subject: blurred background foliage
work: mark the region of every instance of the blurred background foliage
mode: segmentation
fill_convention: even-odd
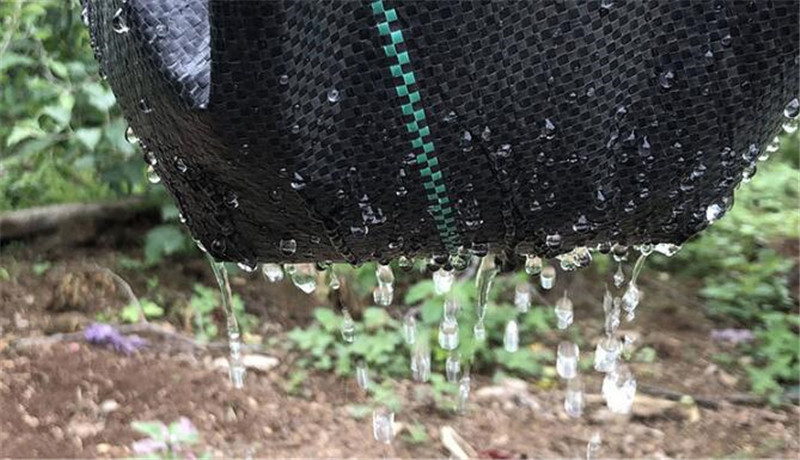
[[[64,202],[91,202],[133,195],[147,195],[163,203],[164,223],[151,230],[145,239],[140,260],[127,260],[128,268],[147,268],[167,257],[196,250],[185,231],[174,222],[177,215],[161,186],[148,184],[139,147],[126,141],[127,125],[109,87],[100,76],[90,48],[88,34],[80,19],[80,5],[74,0],[0,1],[0,211]],[[800,222],[799,204],[798,135],[783,135],[780,151],[760,167],[760,172],[737,192],[735,206],[725,217],[689,243],[672,260],[656,256],[649,266],[672,273],[683,284],[698,291],[707,314],[720,326],[751,329],[757,340],[741,345],[736,352],[749,358],[743,362],[755,393],[777,395],[800,380],[797,298],[797,245]],[[378,310],[368,310],[359,326],[367,338],[363,352],[344,348],[334,337],[339,319],[334,313],[318,310],[310,330],[295,330],[289,335],[295,346],[312,352],[302,366],[344,372],[350,368],[355,354],[367,359],[371,366],[392,376],[408,366],[402,353],[371,353],[375,350],[388,350],[403,347],[398,323]],[[511,373],[543,376],[542,362],[552,362],[552,352],[524,349],[524,354],[508,355],[498,345],[503,325],[514,309],[496,300],[489,321],[491,347],[477,351],[476,366],[486,366],[498,360],[500,369]],[[404,302],[421,306],[424,326],[430,327],[433,341],[441,303],[433,294],[429,280],[411,279]],[[214,295],[196,287],[194,319],[207,336],[216,336],[216,329],[204,320]],[[552,317],[531,315],[521,326],[523,332],[553,328]],[[456,292],[467,302],[474,302],[474,287],[468,282]],[[353,278],[372,280],[374,267],[367,263]],[[471,324],[462,325],[462,340],[469,346]],[[719,363],[737,363],[737,356],[719,356]],[[500,280],[497,292],[507,289]]]

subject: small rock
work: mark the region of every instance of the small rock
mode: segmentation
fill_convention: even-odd
[[[265,355],[255,354],[245,354],[242,360],[246,368],[256,370],[262,372],[267,372],[273,369],[279,364],[279,360],[277,358]],[[229,363],[227,358],[223,357],[218,357],[212,361],[211,366],[216,369],[223,370],[227,372],[229,368]]]
[[[104,454],[108,453],[111,449],[111,445],[105,443],[101,443],[101,444],[96,445],[95,449],[98,454]]]
[[[67,427],[67,432],[78,438],[86,438],[100,433],[104,428],[105,423],[101,422],[94,423],[83,421],[72,420]]]
[[[725,371],[720,369],[718,372],[718,378],[722,384],[729,388],[734,388],[737,384],[740,379],[730,374]]]
[[[22,418],[25,424],[31,427],[31,428],[35,428],[39,426],[40,422],[38,418],[31,416],[27,414],[23,414]]]
[[[678,403],[670,400],[652,397],[646,395],[636,394],[632,408],[632,412],[635,417],[644,418],[649,418],[663,416],[673,409],[677,407]]]
[[[104,400],[100,405],[100,410],[104,413],[109,413],[114,411],[118,409],[119,407],[119,403],[118,403],[114,400]]]

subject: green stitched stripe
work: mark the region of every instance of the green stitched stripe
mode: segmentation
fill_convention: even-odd
[[[397,46],[404,44],[403,31],[398,27],[392,28],[398,18],[396,9],[386,9],[383,0],[374,0],[371,5],[373,13],[378,20],[377,29],[379,34],[388,43],[383,46],[383,51],[388,58],[393,59],[397,62],[389,67],[389,71],[396,80],[395,90],[398,96],[403,99],[400,109],[407,120],[406,129],[412,136],[411,145],[416,157],[416,162],[420,167],[420,174],[429,204],[428,209],[432,216],[441,239],[447,250],[453,252],[459,245],[459,238],[442,173],[440,169],[433,141],[423,139],[431,134],[427,123],[426,114],[421,102],[420,93],[409,86],[416,84],[416,78],[411,66],[411,59],[408,51],[398,50]]]

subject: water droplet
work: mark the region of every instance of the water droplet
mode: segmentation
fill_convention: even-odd
[[[621,352],[621,344],[615,337],[603,337],[597,345],[594,357],[594,368],[596,371],[606,373],[611,371],[616,368],[618,358]]]
[[[355,340],[355,323],[353,319],[348,310],[345,309],[341,312],[343,317],[340,326],[340,332],[345,343],[353,343]]]
[[[271,263],[265,263],[261,265],[262,274],[269,282],[273,283],[281,281],[284,277],[284,273],[282,268],[279,264]]]
[[[442,119],[445,123],[451,123],[456,120],[457,120],[458,117],[456,113],[457,112],[451,111],[449,113],[445,115]]]
[[[365,361],[359,360],[356,365],[356,378],[357,384],[361,389],[366,390],[369,388],[370,384],[369,374],[369,370],[367,365]]]
[[[667,90],[673,87],[674,74],[670,69],[659,74],[658,79],[658,83],[662,89]]]
[[[613,283],[615,287],[620,288],[623,284],[625,280],[625,275],[621,263],[617,263],[617,269],[613,276]]]
[[[248,261],[244,261],[242,262],[237,263],[238,268],[247,273],[251,273],[255,271],[258,267],[258,263]]]
[[[445,370],[446,378],[448,382],[454,383],[458,382],[460,374],[460,356],[458,352],[453,351],[448,354],[445,365]]]
[[[471,381],[468,372],[465,371],[462,377],[459,382],[458,393],[457,397],[456,410],[458,413],[462,413],[466,412],[468,404],[470,391]]]
[[[112,19],[112,28],[115,33],[120,34],[124,34],[128,32],[129,28],[125,21],[124,14],[122,8],[119,8],[115,13]]]
[[[340,279],[336,273],[332,268],[328,268],[327,271],[329,279],[328,286],[329,284],[329,288],[335,291],[340,289],[341,285]]]
[[[626,414],[630,413],[637,387],[636,381],[629,369],[626,365],[620,364],[613,370],[607,373],[602,384],[602,394],[606,402],[607,407],[611,412],[621,414]]]
[[[165,24],[157,24],[155,28],[156,36],[160,38],[163,38],[167,36],[168,30],[168,26]]]
[[[586,96],[592,98],[595,96],[595,88],[590,86],[587,90],[586,92]]]
[[[491,129],[487,126],[485,126],[481,134],[481,136],[482,140],[486,142],[490,141],[491,137]]]
[[[454,302],[447,301],[444,306],[444,315],[439,328],[438,340],[440,347],[446,350],[454,350],[458,347],[459,341],[459,326],[456,317],[457,304]]]
[[[591,229],[591,224],[585,215],[581,215],[573,226],[574,231],[579,233],[583,233]]]
[[[289,81],[289,79],[288,75],[284,74],[279,77],[279,81],[280,85],[287,85]]]
[[[525,268],[525,272],[529,275],[533,276],[537,275],[542,272],[543,262],[541,258],[533,255],[526,255]]]
[[[549,119],[545,119],[544,124],[542,131],[541,137],[543,137],[549,140],[553,139],[556,134],[556,127],[554,123]]]
[[[306,186],[306,182],[305,180],[299,173],[295,172],[292,181],[290,185],[291,185],[292,189],[299,191],[305,188]]]
[[[518,325],[515,319],[511,319],[506,324],[503,342],[505,351],[513,353],[518,351],[519,345],[519,332]]]
[[[152,151],[146,151],[144,155],[144,159],[146,163],[150,166],[155,166],[157,163],[157,159],[155,155]]]
[[[455,278],[455,276],[452,270],[440,269],[433,273],[434,290],[437,295],[441,295],[450,292]]]
[[[128,126],[125,131],[124,136],[127,142],[131,144],[135,144],[139,142],[139,138],[136,135],[132,127]]]
[[[654,250],[668,257],[671,257],[677,253],[681,248],[681,246],[673,244],[665,243],[660,243],[655,245]]]
[[[788,134],[792,134],[796,132],[798,128],[798,120],[794,119],[789,119],[791,120],[786,120],[782,125],[784,132]]]
[[[797,98],[793,98],[786,106],[784,110],[784,115],[786,118],[793,119],[797,117],[800,112],[800,100]]]
[[[622,298],[622,308],[627,314],[626,318],[629,322],[634,318],[636,309],[639,303],[640,297],[640,293],[636,284],[633,279],[629,284]]]
[[[412,352],[411,363],[412,378],[418,382],[426,382],[430,379],[431,367],[431,355],[427,340],[417,340],[414,345]],[[424,333],[422,337],[426,336]]]
[[[188,167],[183,159],[179,157],[174,157],[173,161],[176,168],[180,173],[186,173],[188,169]]]
[[[584,386],[580,377],[577,374],[575,377],[568,380],[564,404],[565,411],[570,418],[577,418],[582,415],[584,404],[584,399],[583,395],[584,391]]]
[[[560,235],[558,234],[551,234],[546,236],[546,238],[545,242],[548,247],[552,249],[554,249],[560,247],[562,243],[562,239]]]
[[[147,170],[147,178],[149,182],[153,184],[157,184],[161,181],[160,177],[153,166],[154,165],[148,165]]]
[[[394,287],[395,278],[391,266],[379,264],[376,270],[376,277],[378,282],[378,286],[373,292],[373,296],[376,304],[383,306],[387,306],[390,305],[393,299]]]
[[[519,313],[526,313],[529,311],[531,304],[531,288],[530,284],[526,283],[519,283],[516,287],[515,292],[514,303],[516,308]]]
[[[650,144],[647,136],[643,136],[642,138],[642,142],[640,144],[638,148],[638,152],[640,156],[645,157],[649,157],[651,154],[651,146]]]
[[[470,131],[464,131],[459,141],[459,145],[464,152],[468,152],[472,150],[473,146],[472,145],[473,137]]]
[[[543,289],[548,290],[552,288],[555,282],[556,275],[556,271],[554,267],[548,265],[541,270],[540,275],[540,285]]]
[[[296,252],[297,246],[296,240],[292,239],[282,239],[279,243],[279,249],[283,254],[288,256],[292,255]]]
[[[557,320],[557,327],[563,330],[573,323],[573,303],[569,298],[566,290],[565,289],[563,296],[557,300],[554,309]]]
[[[81,10],[81,20],[84,25],[84,26],[89,27],[90,23],[89,11],[87,6],[83,6]]]
[[[291,128],[291,132],[294,134],[298,134],[300,132],[300,128],[299,124],[294,124]]]
[[[730,47],[732,42],[732,38],[730,34],[723,36],[720,41],[722,46],[726,48]]]
[[[568,380],[577,377],[578,373],[578,367],[580,354],[578,345],[574,343],[566,341],[564,341],[558,344],[557,351],[556,370],[558,375],[562,378]]]
[[[335,103],[339,101],[340,97],[340,93],[337,89],[333,88],[329,90],[327,94],[327,98],[330,103]]]
[[[290,275],[291,280],[294,285],[306,294],[311,294],[316,289],[317,283],[317,277],[315,265],[311,263],[302,263],[300,264],[293,264],[293,269]]]
[[[601,446],[601,437],[599,432],[594,432],[587,444],[586,453],[586,460],[593,460],[596,458]]]
[[[604,294],[602,305],[605,317],[604,320],[604,324],[605,332],[607,337],[613,337],[620,324],[621,299],[618,297],[613,297],[607,287]]]
[[[614,1],[612,0],[601,0],[600,5],[601,8],[605,10],[610,10],[612,7],[614,3]]]
[[[400,256],[398,260],[398,267],[399,267],[404,271],[408,271],[412,269],[414,264],[412,259],[406,256]]]
[[[403,322],[403,329],[404,339],[407,344],[412,345],[416,342],[417,332],[417,325],[415,317],[411,314],[405,314]]]
[[[373,436],[376,441],[386,444],[391,444],[394,437],[394,418],[395,414],[386,407],[379,407],[374,410],[372,415],[373,427]]]
[[[149,105],[148,101],[143,98],[139,100],[138,105],[139,108],[142,113],[148,114],[152,112],[153,110]]]

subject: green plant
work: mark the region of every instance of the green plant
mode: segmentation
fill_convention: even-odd
[[[139,304],[133,303],[129,304],[122,309],[119,314],[121,322],[132,323],[140,322],[142,313],[146,319],[157,319],[164,316],[164,309],[155,303],[147,299],[140,299]]]
[[[135,421],[130,425],[134,430],[148,437],[134,442],[132,447],[134,452],[138,454],[143,458],[180,459],[188,460],[198,458],[193,451],[191,446],[196,445],[200,440],[199,433],[190,420],[185,417],[166,425],[159,421]],[[199,457],[203,459],[210,458],[210,453],[206,452]]]
[[[209,288],[200,284],[195,284],[193,288],[193,294],[187,306],[187,313],[191,316],[193,325],[195,329],[195,334],[200,340],[209,341],[219,336],[219,327],[213,317],[214,312],[218,311],[221,303],[219,292],[215,289]],[[248,333],[257,324],[258,320],[255,316],[245,312],[244,304],[240,296],[233,294],[232,309],[238,321],[243,335]]]

